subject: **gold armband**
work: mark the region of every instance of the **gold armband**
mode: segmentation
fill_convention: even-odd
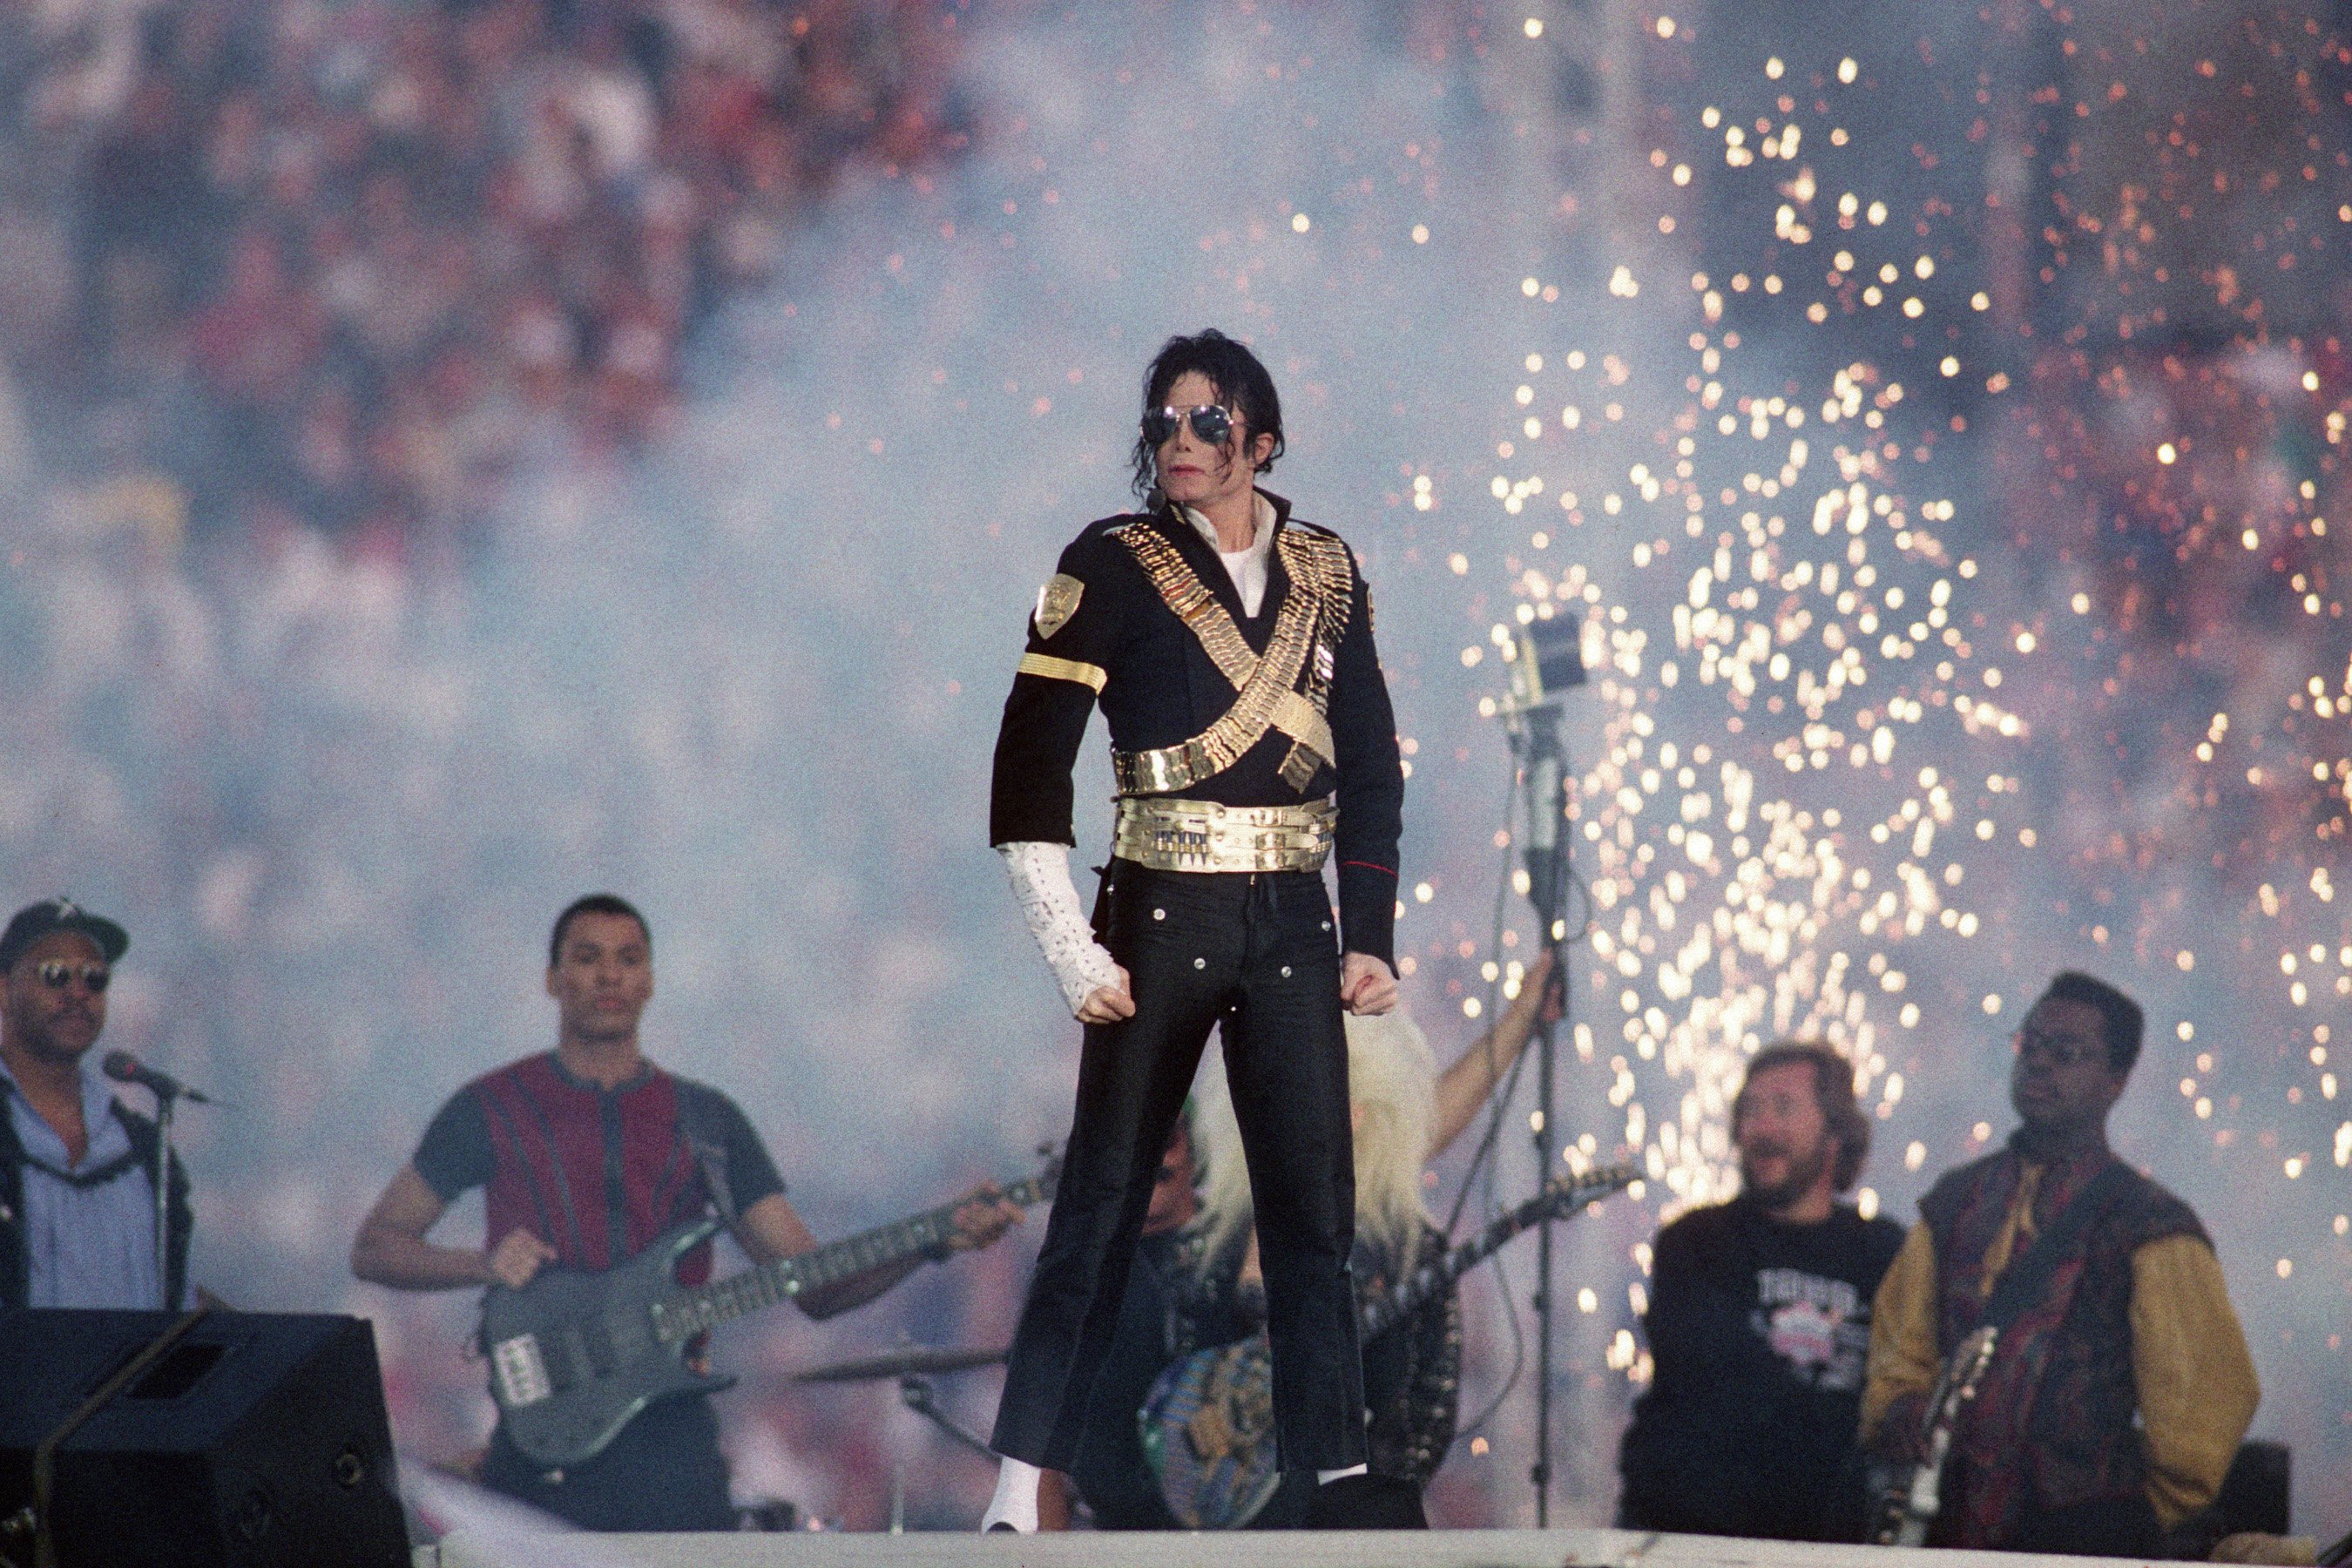
[[[1100,666],[1031,652],[1024,655],[1017,668],[1017,673],[1069,681],[1084,685],[1099,693],[1107,683],[1108,674]]]

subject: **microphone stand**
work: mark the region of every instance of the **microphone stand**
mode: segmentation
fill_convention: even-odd
[[[156,1092],[158,1133],[157,1166],[154,1180],[155,1220],[155,1254],[161,1310],[171,1311],[178,1305],[172,1298],[169,1261],[169,1176],[172,1160],[173,1119],[177,1093]]]
[[[1527,798],[1528,832],[1525,854],[1530,900],[1541,926],[1543,950],[1551,955],[1550,984],[1560,987],[1563,1020],[1569,1014],[1565,917],[1572,841],[1565,819],[1567,763],[1556,706],[1542,704],[1513,712],[1507,731]],[[1553,1219],[1548,1213],[1538,1227],[1538,1282],[1531,1301],[1537,1323],[1536,1458],[1529,1475],[1536,1490],[1537,1527],[1548,1527],[1551,1426],[1554,1265]],[[1539,1186],[1553,1178],[1557,1154],[1554,1113],[1557,1065],[1557,1023],[1539,1004],[1536,1022],[1538,1054],[1537,1106],[1532,1134]]]
[[[177,1304],[172,1298],[169,1253],[169,1176],[172,1161],[174,1110],[181,1091],[175,1083],[166,1087],[152,1079],[142,1079],[141,1084],[152,1093],[156,1101],[158,1141],[155,1167],[153,1174],[155,1255],[160,1310],[169,1311],[176,1310]]]

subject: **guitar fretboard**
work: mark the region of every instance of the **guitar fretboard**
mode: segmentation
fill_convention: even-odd
[[[1633,1167],[1622,1164],[1599,1168],[1583,1175],[1556,1178],[1542,1193],[1496,1219],[1469,1241],[1426,1262],[1393,1288],[1360,1306],[1360,1337],[1367,1342],[1394,1326],[1522,1232],[1550,1215],[1563,1215],[1631,1184],[1638,1176]]]
[[[921,1214],[791,1257],[759,1265],[727,1279],[678,1293],[654,1308],[656,1338],[671,1343],[876,1268],[929,1255],[948,1246],[955,1232],[955,1214],[968,1200],[959,1199]],[[1006,1187],[1002,1197],[1024,1207],[1041,1202],[1049,1194],[1048,1178],[1034,1177]]]

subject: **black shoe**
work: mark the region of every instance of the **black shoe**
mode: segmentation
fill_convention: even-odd
[[[1339,1478],[1318,1486],[1308,1503],[1304,1528],[1311,1530],[1428,1530],[1419,1486],[1401,1479],[1366,1473]]]

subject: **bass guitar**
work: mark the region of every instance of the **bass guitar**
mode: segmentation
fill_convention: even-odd
[[[2000,1329],[1989,1324],[1979,1328],[1960,1343],[1940,1374],[1923,1417],[1920,1455],[1905,1482],[1888,1489],[1880,1500],[1874,1539],[1882,1545],[1923,1546],[1941,1509],[1942,1482],[1958,1422],[1975,1395],[1998,1346]]]
[[[708,1217],[673,1228],[619,1267],[600,1273],[548,1268],[518,1290],[495,1286],[485,1297],[478,1337],[489,1364],[489,1386],[508,1436],[527,1458],[547,1470],[580,1464],[601,1453],[638,1413],[663,1397],[725,1389],[734,1380],[697,1371],[687,1359],[689,1342],[719,1324],[785,1302],[855,1274],[940,1252],[952,1238],[960,1199],[905,1219],[689,1289],[674,1279],[677,1261],[715,1235],[720,1222]],[[1059,1163],[1050,1160],[1038,1174],[1007,1187],[1003,1198],[1027,1207],[1051,1198]]]
[[[1186,1529],[1243,1529],[1266,1506],[1279,1481],[1273,1429],[1271,1352],[1263,1332],[1233,1343],[1197,1352],[1162,1371],[1138,1415],[1142,1447],[1171,1513]],[[1359,1302],[1360,1341],[1369,1342],[1415,1312],[1518,1235],[1548,1219],[1566,1215],[1631,1184],[1640,1174],[1631,1164],[1616,1164],[1555,1179],[1538,1194],[1495,1220],[1471,1240],[1426,1262],[1393,1288]]]

